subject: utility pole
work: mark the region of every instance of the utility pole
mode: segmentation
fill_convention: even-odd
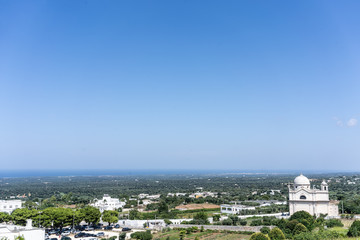
[[[72,228],[74,231],[74,221],[75,211],[73,211],[73,228]]]

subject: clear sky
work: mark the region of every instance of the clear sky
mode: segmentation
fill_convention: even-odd
[[[360,128],[357,121],[360,117],[360,1],[289,1],[285,0],[265,1],[156,0],[152,1],[72,1],[8,1],[0,0],[0,161],[2,169],[224,169],[251,170],[338,170],[360,171]]]

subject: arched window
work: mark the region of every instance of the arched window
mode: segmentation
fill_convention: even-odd
[[[306,196],[305,195],[301,195],[300,198],[301,199],[306,199]]]

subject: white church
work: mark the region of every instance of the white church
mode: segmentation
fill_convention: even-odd
[[[289,205],[290,215],[298,211],[305,211],[310,213],[311,215],[320,216],[320,214],[326,214],[330,217],[338,217],[338,202],[329,200],[328,184],[324,180],[321,184],[321,189],[311,188],[310,182],[308,178],[301,174],[301,175],[295,178],[293,185],[289,185]]]

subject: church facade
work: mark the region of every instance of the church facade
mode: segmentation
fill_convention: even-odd
[[[320,214],[326,214],[330,217],[338,217],[338,202],[329,200],[328,184],[324,180],[321,184],[321,189],[311,188],[310,182],[308,178],[301,174],[301,175],[295,178],[293,185],[289,185],[289,207],[290,215],[298,211],[305,211],[310,213],[311,215],[320,216]]]

